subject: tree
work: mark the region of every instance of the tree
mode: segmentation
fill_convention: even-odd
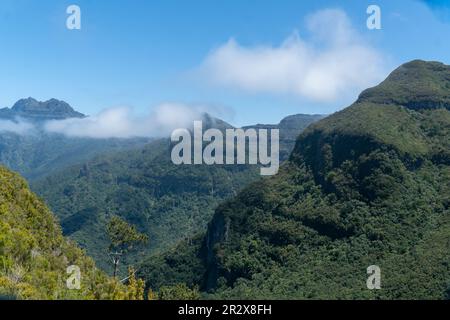
[[[144,298],[145,282],[141,279],[137,279],[135,275],[135,271],[131,266],[128,271],[128,279],[127,292],[126,299],[129,300],[143,300]]]
[[[118,267],[121,257],[130,251],[136,246],[140,244],[144,244],[148,242],[148,237],[144,234],[137,231],[136,227],[131,225],[121,218],[117,216],[113,216],[109,222],[107,228],[107,232],[110,240],[109,253],[112,259],[114,267],[114,272],[113,276],[116,277]]]
[[[160,288],[158,295],[158,300],[200,300],[200,294],[197,286],[192,289],[190,289],[186,284],[182,283],[183,284],[179,284],[172,286],[164,286]]]

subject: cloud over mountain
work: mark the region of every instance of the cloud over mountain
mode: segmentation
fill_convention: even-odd
[[[19,119],[15,121],[10,120],[6,120],[0,119],[0,133],[8,132],[17,134],[22,135],[27,134],[33,131],[34,127],[35,128],[33,124],[29,122],[22,119]]]
[[[174,129],[190,127],[194,120],[201,119],[202,113],[207,109],[197,106],[189,106],[177,103],[165,103],[157,107],[146,115],[136,115],[131,108],[125,107],[119,107],[106,109],[94,116],[83,118],[73,118],[62,120],[54,120],[46,122],[45,127],[45,131],[64,134],[70,137],[111,138],[152,137],[168,136]]]
[[[382,54],[364,42],[362,38],[355,30],[345,12],[336,9],[326,9],[318,12],[308,17],[306,23],[310,36],[306,41],[296,31],[279,46],[268,46],[246,47],[232,39],[209,54],[200,68],[200,72],[209,81],[215,84],[240,89],[245,91],[293,95],[317,101],[330,101],[344,94],[356,93],[362,89],[375,84],[385,76]]]
[[[194,120],[202,120],[205,113],[211,113],[220,116],[230,115],[230,109],[226,107],[213,105],[191,105],[180,103],[164,103],[159,105],[143,114],[139,114],[129,107],[116,107],[104,109],[95,115],[86,116],[72,109],[68,103],[54,99],[44,102],[40,102],[32,98],[19,100],[13,107],[0,109],[0,132],[7,132],[22,135],[40,132],[44,132],[61,134],[71,137],[103,139],[112,138],[157,137],[169,136],[173,130],[180,128],[191,128]]]

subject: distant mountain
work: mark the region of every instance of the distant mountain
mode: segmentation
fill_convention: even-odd
[[[196,233],[204,231],[216,208],[222,201],[235,195],[248,184],[261,178],[258,166],[234,165],[219,165],[215,166],[199,165],[174,165],[170,159],[171,141],[167,138],[153,141],[144,147],[108,155],[101,155],[90,161],[69,168],[35,182],[32,186],[35,191],[46,200],[60,220],[65,234],[75,240],[93,256],[101,267],[109,268],[108,258],[105,254],[105,223],[111,215],[118,215],[135,225],[150,238],[149,246],[144,254],[163,250],[171,247],[183,239],[191,239]],[[284,120],[272,128],[280,128],[280,150],[290,150],[294,147],[295,139],[308,124],[317,120],[320,116],[297,115]],[[221,130],[232,128],[230,124],[205,114],[202,119],[204,128],[217,128]],[[134,256],[129,262],[135,261],[140,257]]]
[[[84,118],[85,115],[76,111],[67,103],[56,99],[52,99],[42,102],[30,97],[26,99],[22,99],[16,102],[12,108],[6,108],[0,109],[0,119],[15,119],[19,117],[25,119],[37,121],[46,120],[58,120],[70,118]]]
[[[7,108],[0,110],[0,120],[20,121],[19,119],[26,120],[35,124],[34,131],[24,134],[19,134],[7,131],[0,131],[0,163],[13,170],[18,172],[30,181],[44,176],[71,165],[88,160],[98,154],[130,149],[136,147],[140,147],[152,140],[145,138],[119,139],[106,139],[74,138],[59,134],[46,132],[41,126],[43,121],[52,120],[60,120],[68,118],[82,118],[86,116],[74,110],[70,105],[63,101],[52,99],[45,102],[40,102],[32,98],[18,100],[11,109]]]
[[[289,159],[276,176],[256,181],[233,198],[223,203],[217,208],[205,234],[164,253],[152,256],[140,267],[140,275],[146,277],[148,286],[159,286],[182,282],[190,286],[198,285],[211,298],[246,299],[450,299],[450,67],[441,63],[416,60],[403,65],[396,70],[381,84],[362,93],[356,103],[310,126],[301,134]],[[367,289],[368,267],[375,265],[381,269],[381,290]]]
[[[282,161],[287,160],[291,152],[299,133],[306,129],[309,125],[322,119],[326,116],[322,115],[317,115],[299,114],[288,116],[281,120],[279,124],[259,124],[251,126],[245,127],[243,128],[268,129],[280,129],[280,158]]]

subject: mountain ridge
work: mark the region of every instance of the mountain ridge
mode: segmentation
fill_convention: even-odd
[[[0,119],[14,120],[17,118],[21,118],[33,121],[56,120],[60,120],[70,118],[83,118],[87,116],[76,111],[67,103],[65,101],[59,100],[53,98],[43,102],[30,97],[28,98],[19,100],[10,108],[6,108],[0,109]]]
[[[391,104],[404,106],[410,109],[434,109],[443,108],[450,109],[450,95],[449,91],[450,87],[450,66],[444,64],[440,62],[419,60],[414,60],[400,66],[396,69],[381,83],[377,86],[363,91],[358,98],[357,103],[368,102],[383,104]]]

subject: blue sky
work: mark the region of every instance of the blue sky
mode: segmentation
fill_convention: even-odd
[[[151,109],[168,102],[181,104],[208,106],[233,123],[239,125],[261,122],[274,124],[287,115],[297,113],[331,113],[349,105],[356,97],[365,81],[373,83],[384,77],[396,66],[413,59],[436,60],[450,64],[450,1],[421,1],[417,0],[375,1],[223,0],[118,0],[104,1],[84,0],[72,1],[50,0],[1,0],[0,8],[0,107],[9,107],[19,98],[31,96],[43,101],[53,97],[67,101],[79,111],[92,115],[107,108],[120,106],[133,107],[137,113],[147,113]],[[364,61],[350,67],[361,70],[348,75],[339,70],[329,76],[319,72],[319,78],[334,83],[324,85],[324,92],[319,81],[311,81],[295,74],[295,70],[308,70],[317,75],[307,63],[325,61],[315,58],[323,53],[332,70],[343,62],[337,58],[342,51],[327,48],[333,40],[318,41],[322,27],[318,25],[313,33],[308,27],[312,16],[329,8],[345,14],[345,21],[350,24],[345,41],[358,46],[356,57],[377,65],[364,67]],[[66,26],[66,8],[72,4],[80,5],[82,13],[82,30],[68,30]],[[366,8],[371,4],[380,5],[382,15],[382,30],[368,30],[366,26]],[[306,48],[313,52],[302,66],[291,60]],[[287,64],[277,65],[279,56],[286,58]],[[323,23],[327,16],[322,15],[318,22]],[[267,65],[268,71],[257,76]],[[364,79],[355,79],[360,72]]]

